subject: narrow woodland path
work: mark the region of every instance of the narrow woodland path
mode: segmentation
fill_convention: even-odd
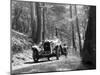
[[[38,63],[34,63],[34,61],[26,62],[23,64],[23,68],[21,65],[21,68],[13,70],[12,73],[29,73],[44,72],[49,72],[53,71],[51,72],[59,71],[63,71],[74,70],[78,68],[81,64],[81,59],[78,57],[74,56],[70,56],[66,57],[62,55],[62,57],[61,55],[59,60],[55,60],[57,59],[54,57],[50,58],[50,61],[48,61],[45,57],[44,59],[40,59]]]

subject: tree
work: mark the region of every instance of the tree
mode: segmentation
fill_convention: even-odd
[[[71,25],[72,33],[72,41],[73,47],[76,51],[75,42],[74,35],[75,37],[74,32],[74,27],[73,20],[71,20]],[[72,5],[70,5],[70,18],[72,19],[73,17],[72,14],[73,16],[72,11]]]
[[[78,17],[77,12],[77,8],[75,4],[75,10],[76,20],[76,24],[77,30],[79,41],[79,50],[81,51],[82,50],[81,39],[79,27]]]
[[[16,25],[18,25],[18,19],[21,13],[22,13],[22,9],[18,7],[15,7],[14,12],[14,19],[12,21],[12,28],[18,30],[20,28]]]
[[[31,12],[31,24],[32,36],[31,34],[33,42],[36,43],[36,37],[37,29],[37,25],[36,20],[37,22],[36,17],[36,8],[35,3],[30,2]]]
[[[46,28],[45,30],[46,24],[45,20],[46,22],[45,18],[46,20],[46,10],[45,3],[42,4],[43,8],[42,7],[43,15],[43,22],[42,20],[43,24],[42,22],[43,26],[42,35],[42,39],[43,43],[45,39],[46,30],[45,32]]]
[[[96,6],[91,6],[89,10],[89,19],[87,29],[85,34],[85,38],[83,50],[81,52],[82,61],[84,65],[91,65],[87,67],[93,69],[97,68],[96,67]]]
[[[41,16],[42,18],[41,14],[42,16],[40,5],[42,4],[40,3],[36,2],[36,9],[37,21],[37,25],[38,29],[37,27],[36,38],[36,43],[38,44],[41,40],[41,32],[42,22],[41,18],[42,20]]]

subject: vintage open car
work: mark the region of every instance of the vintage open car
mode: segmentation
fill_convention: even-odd
[[[43,44],[41,43],[40,45],[36,45],[32,46],[33,54],[33,58],[34,62],[38,62],[39,59],[42,58],[46,57],[49,61],[51,56],[52,57],[55,56],[58,61],[59,59],[59,57],[61,53],[60,49],[61,50],[59,45],[55,45],[55,43],[49,40],[46,40]]]

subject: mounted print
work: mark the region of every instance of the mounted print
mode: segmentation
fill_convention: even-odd
[[[60,3],[56,3],[42,2],[29,1],[11,0],[11,74],[15,74],[13,75],[20,74],[32,74],[36,73],[53,72],[73,71],[84,70],[96,69],[96,6],[88,5]]]

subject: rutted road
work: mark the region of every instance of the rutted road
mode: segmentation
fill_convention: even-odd
[[[25,62],[24,65],[25,66],[27,67],[23,67],[12,71],[12,73],[31,73],[42,72],[46,72],[61,71],[74,70],[78,68],[81,63],[79,62],[81,61],[80,58],[79,58],[75,56],[70,56],[66,57],[64,56],[60,56],[59,61],[58,59],[57,61],[55,57],[51,57],[49,62],[46,58],[44,59],[40,59],[38,63],[35,63],[31,61],[32,62]]]

